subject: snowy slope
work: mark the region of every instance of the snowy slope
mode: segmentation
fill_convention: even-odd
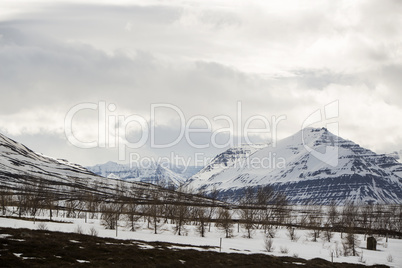
[[[86,168],[89,170],[101,176],[110,178],[126,180],[127,181],[138,181],[150,183],[170,187],[177,188],[181,185],[184,184],[185,178],[178,174],[159,164],[153,163],[149,163],[149,165],[142,167],[131,166],[128,164],[120,164],[113,162],[107,162],[107,163]]]
[[[187,185],[189,185],[191,189],[203,189],[203,186],[208,184],[208,181],[212,181],[215,176],[223,171],[232,167],[237,163],[241,163],[245,161],[249,156],[253,154],[257,151],[268,146],[268,144],[261,145],[255,145],[251,146],[247,145],[238,146],[227,150],[213,158],[210,163],[201,170],[196,174],[189,179]]]
[[[142,182],[128,182],[111,178],[105,178],[95,174],[83,167],[79,165],[71,163],[66,160],[59,160],[36,153],[25,146],[1,134],[0,135],[0,187],[1,191],[8,191],[16,193],[20,193],[26,191],[50,194],[55,198],[60,200],[73,199],[82,199],[82,196],[88,194],[95,194],[101,198],[105,199],[114,198],[117,191],[121,191],[120,195],[125,189],[129,189],[129,193],[131,194],[155,191],[165,193],[164,198],[170,199],[175,197],[176,192],[164,189],[158,186]],[[185,196],[187,202],[207,203],[211,200],[187,194]],[[142,195],[141,198],[148,199],[150,195]]]
[[[95,194],[102,198],[107,198],[114,193],[117,185],[121,185],[120,181],[101,177],[91,172],[79,165],[71,163],[66,160],[60,160],[45,156],[34,152],[25,146],[1,134],[0,135],[0,185],[2,190],[11,191],[16,193],[23,192],[27,190],[32,191],[49,194],[60,200],[80,198],[87,193]],[[125,186],[129,187],[133,185],[136,190],[145,189],[152,189],[152,185],[140,183]]]
[[[42,178],[47,180],[51,179],[58,182],[69,183],[73,181],[73,178],[78,179],[90,178],[95,179],[102,179],[79,165],[70,163],[65,160],[59,160],[42,155],[34,152],[25,146],[12,140],[1,134],[0,135],[0,181],[2,185],[11,188],[18,187],[18,184],[22,182],[22,177]]]
[[[318,204],[327,204],[332,201],[339,203],[350,201],[357,203],[402,203],[402,165],[393,158],[385,155],[379,155],[352,142],[333,135],[326,129],[316,129],[308,128],[278,142],[275,147],[267,146],[255,151],[247,157],[232,158],[232,148],[219,156],[219,163],[227,161],[229,166],[216,165],[217,161],[213,161],[210,165],[191,178],[188,185],[196,190],[202,190],[208,192],[215,188],[220,191],[221,196],[233,201],[239,199],[245,187],[257,187],[261,185],[271,185],[286,194],[291,202],[300,204],[310,202]],[[317,158],[311,150],[322,154]],[[235,148],[236,153],[243,150],[240,148]]]
[[[273,241],[273,251],[268,253],[264,247],[264,239],[266,235],[263,230],[256,230],[253,235],[252,239],[246,238],[246,231],[241,227],[239,233],[235,227],[232,238],[224,238],[225,236],[220,229],[212,225],[210,232],[206,232],[205,237],[200,237],[196,227],[192,225],[186,225],[186,235],[180,236],[175,233],[175,225],[166,223],[163,227],[164,231],[156,235],[148,227],[146,222],[137,222],[137,227],[136,232],[129,231],[129,228],[125,228],[125,222],[120,222],[117,239],[132,239],[131,244],[137,244],[145,250],[156,247],[146,243],[155,241],[182,244],[182,246],[178,245],[173,245],[169,247],[178,250],[185,250],[214,251],[233,254],[241,253],[246,254],[267,254],[280,257],[297,255],[301,258],[309,259],[320,258],[335,262],[351,263],[362,264],[361,260],[365,260],[365,265],[376,265],[383,264],[392,267],[402,267],[402,240],[393,238],[388,238],[388,242],[382,237],[378,237],[377,250],[375,251],[366,249],[366,242],[363,235],[358,235],[359,243],[358,251],[362,258],[350,256],[346,257],[341,255],[334,254],[333,260],[330,253],[341,251],[342,244],[341,233],[334,233],[331,242],[327,242],[320,238],[315,242],[311,241],[311,235],[309,230],[297,229],[298,241],[290,241],[286,228],[278,228]],[[104,228],[101,224],[100,220],[94,219],[87,222],[83,219],[75,218],[67,218],[69,222],[63,223],[66,218],[56,218],[59,222],[47,222],[46,226],[49,231],[53,231],[69,233],[77,232],[78,226],[86,233],[93,229],[97,230],[99,237],[117,238],[115,230],[109,230]],[[33,221],[29,221],[0,217],[0,226],[10,228],[38,229],[38,224]],[[282,248],[288,249],[289,253],[281,253]],[[393,259],[391,263],[388,256],[392,256]],[[116,244],[121,244],[121,241],[116,240]],[[0,235],[4,242],[6,237]],[[74,241],[73,243],[80,243],[80,241]],[[299,267],[306,267],[300,264]],[[84,255],[81,259],[86,259]],[[270,267],[268,263],[266,267]]]

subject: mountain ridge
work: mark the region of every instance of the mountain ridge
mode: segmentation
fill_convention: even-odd
[[[105,177],[123,180],[126,181],[136,181],[150,183],[163,186],[169,188],[177,189],[185,183],[188,177],[199,171],[200,168],[189,166],[191,167],[180,167],[171,165],[167,163],[155,163],[151,162],[141,167],[139,166],[133,166],[129,164],[120,164],[109,160],[107,163],[87,167],[87,169],[96,174]]]
[[[258,149],[249,155],[239,154],[238,160],[233,162],[228,166],[201,171],[189,179],[186,186],[198,191],[211,192],[215,189],[220,193],[220,197],[236,202],[240,199],[242,194],[247,187],[255,188],[260,186],[271,185],[278,191],[285,193],[291,203],[300,204],[310,203],[319,204],[328,204],[332,201],[342,205],[347,202],[360,203],[401,203],[402,197],[402,165],[393,158],[385,155],[380,155],[361,147],[355,143],[337,136],[325,129],[306,128],[284,139],[277,141],[276,145],[269,146]],[[271,166],[253,166],[243,162],[254,163],[264,163],[264,158],[268,164],[271,156]],[[217,166],[216,157],[208,166]],[[284,162],[279,160],[285,160],[285,167],[274,166]],[[335,159],[337,164],[334,168],[330,165]],[[276,164],[272,167],[272,158],[276,159]],[[314,155],[323,158],[318,160]]]
[[[89,198],[95,198],[99,201],[103,201],[108,202],[116,199],[117,196],[129,198],[141,203],[153,202],[152,196],[156,195],[165,202],[173,202],[179,195],[184,197],[183,202],[202,204],[213,203],[209,199],[185,193],[179,193],[175,191],[166,189],[160,186],[142,182],[130,182],[109,178],[102,177],[77,164],[71,163],[66,160],[49,157],[36,153],[24,145],[13,140],[0,133],[0,195],[9,196],[17,199],[28,195],[37,196],[43,199],[47,199],[62,205],[74,200],[82,203]]]

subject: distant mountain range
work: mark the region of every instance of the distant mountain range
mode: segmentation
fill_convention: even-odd
[[[177,188],[185,183],[187,179],[199,171],[202,167],[198,167],[188,166],[190,167],[176,166],[166,164],[148,163],[146,167],[131,166],[128,164],[120,164],[113,162],[106,162],[108,163],[87,167],[87,169],[100,176],[128,181],[136,181],[150,183],[163,186],[169,188]]]
[[[211,192],[214,188],[218,191],[220,197],[235,202],[239,200],[247,187],[255,188],[266,185],[270,185],[275,189],[287,195],[289,202],[297,204],[328,204],[332,201],[339,204],[350,202],[358,204],[377,203],[402,203],[402,165],[394,157],[377,154],[360,146],[354,142],[343,139],[331,133],[325,128],[319,129],[307,128],[285,139],[278,141],[276,145],[270,144],[253,148],[249,146],[230,149],[215,157],[212,162],[188,180],[186,186],[197,191]]]
[[[45,199],[45,195],[52,200],[83,200],[90,195],[95,195],[100,200],[110,200],[116,197],[116,194],[128,195],[134,198],[133,194],[137,194],[137,201],[145,203],[151,200],[151,192],[163,193],[164,200],[175,200],[177,192],[165,189],[159,186],[148,183],[140,182],[129,182],[112,178],[107,178],[99,176],[79,165],[71,163],[66,160],[55,159],[34,152],[25,146],[1,134],[0,135],[0,194],[10,194],[25,195],[28,193],[35,193]],[[185,202],[194,202],[198,204],[211,202],[211,200],[188,194],[184,194]]]
[[[66,161],[44,156],[34,152],[23,145],[0,134],[0,185],[3,190],[18,190],[40,184],[58,196],[70,197],[76,194],[75,189],[106,195],[113,192],[117,184],[125,183],[130,187],[137,187],[150,190],[162,190],[157,186],[151,186],[155,184],[172,188],[176,188],[182,185],[196,192],[210,193],[216,189],[221,199],[236,202],[240,200],[246,188],[256,188],[270,184],[277,192],[285,193],[290,202],[296,204],[328,204],[332,202],[340,204],[351,202],[357,204],[380,203],[402,203],[402,165],[394,154],[377,154],[351,141],[343,139],[331,133],[325,128],[318,129],[308,128],[280,141],[275,144],[247,145],[231,148],[216,156],[208,165],[203,168],[152,164],[145,168],[132,167],[111,162],[86,168]]]

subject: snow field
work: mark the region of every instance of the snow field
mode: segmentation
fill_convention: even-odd
[[[98,237],[139,240],[150,242],[159,241],[187,245],[191,245],[191,247],[185,246],[172,246],[172,248],[179,250],[184,249],[207,250],[220,251],[228,253],[239,253],[250,254],[254,253],[267,254],[277,256],[289,256],[298,257],[306,259],[320,258],[331,261],[331,254],[333,254],[333,262],[342,262],[357,263],[369,265],[378,264],[384,264],[393,267],[402,267],[402,240],[389,238],[387,244],[384,237],[377,237],[377,251],[367,250],[363,235],[358,235],[360,243],[357,251],[361,256],[341,256],[336,253],[343,250],[340,233],[335,233],[330,242],[326,242],[322,239],[318,238],[317,242],[313,242],[309,234],[309,230],[296,229],[296,233],[299,238],[297,241],[291,241],[287,235],[288,231],[283,227],[278,227],[273,243],[273,252],[267,252],[264,245],[265,234],[263,230],[255,230],[251,239],[246,238],[246,232],[240,227],[239,233],[237,224],[233,225],[233,238],[224,238],[224,232],[212,225],[211,232],[206,231],[206,237],[200,237],[195,225],[186,225],[182,237],[175,234],[173,224],[167,224],[161,225],[158,231],[159,233],[155,235],[152,228],[147,228],[147,222],[140,221],[136,224],[137,230],[134,232],[130,231],[125,221],[119,221],[119,226],[116,237],[116,230],[106,230],[98,219],[87,219],[87,224],[84,219],[54,217],[54,220],[63,221],[67,223],[51,222],[38,222],[0,217],[0,227],[38,229],[45,228],[50,231],[90,234],[91,230],[96,229]],[[153,246],[144,243],[141,247],[145,250]],[[204,249],[197,246],[210,246],[210,249]],[[218,248],[222,237],[222,249]]]

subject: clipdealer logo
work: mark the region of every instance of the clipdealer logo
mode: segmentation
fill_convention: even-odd
[[[129,160],[132,165],[147,165],[144,163],[159,163],[163,162],[180,164],[187,166],[192,162],[204,167],[212,160],[201,153],[195,153],[193,157],[184,157],[174,153],[175,146],[184,140],[191,147],[195,149],[215,148],[220,149],[246,145],[252,147],[257,146],[250,140],[253,135],[264,134],[269,136],[269,146],[275,148],[277,144],[277,133],[280,122],[287,119],[286,115],[266,117],[259,114],[250,116],[244,120],[241,101],[237,103],[235,119],[227,115],[217,115],[211,119],[202,115],[197,115],[187,118],[181,108],[169,103],[150,104],[149,117],[138,114],[132,114],[126,115],[117,113],[117,107],[114,103],[107,104],[104,100],[97,103],[80,103],[71,108],[67,113],[65,119],[65,134],[69,142],[74,146],[85,149],[98,148],[118,148],[118,161]],[[339,101],[336,100],[315,111],[304,120],[302,126],[302,145],[313,157],[326,164],[332,166],[338,166],[338,143],[337,138],[339,134]],[[179,123],[177,136],[171,141],[165,143],[157,142],[157,122],[164,121],[158,119],[157,112],[168,111],[173,114]],[[73,130],[73,125],[78,116],[85,111],[96,117],[96,128],[93,140],[86,140],[82,137],[77,137]],[[262,167],[267,168],[285,168],[286,159],[270,152],[269,155],[263,156],[258,160],[253,158],[253,163],[237,162],[231,163],[242,166],[246,164],[252,168]],[[333,135],[328,135],[330,142],[323,143],[319,148],[309,143],[304,130],[316,124],[324,125]],[[174,151],[168,157],[161,157],[157,159],[140,155],[134,150],[147,146],[152,149],[163,149],[170,148]],[[202,144],[196,143],[190,135],[205,133],[211,135],[208,141]],[[130,131],[134,126],[139,137],[135,142],[129,140]],[[224,133],[228,138],[226,142],[219,142],[217,136]],[[263,127],[251,127],[254,122],[259,122]],[[202,122],[204,127],[197,127],[197,123]],[[216,125],[227,125],[224,127],[216,127]]]
[[[117,108],[115,104],[107,104],[104,100],[97,103],[80,103],[71,108],[67,113],[65,119],[65,134],[69,142],[73,145],[79,148],[89,149],[94,148],[118,148],[118,157],[120,161],[126,160],[126,153],[128,149],[138,149],[149,144],[150,148],[157,149],[173,148],[184,139],[192,148],[196,149],[233,147],[237,145],[246,144],[250,146],[255,146],[251,140],[252,135],[259,134],[265,134],[270,136],[271,144],[274,148],[276,146],[278,125],[282,121],[286,119],[286,115],[266,117],[258,114],[248,117],[245,121],[243,118],[242,104],[239,100],[237,104],[236,115],[235,120],[227,115],[218,115],[210,119],[202,115],[197,115],[187,118],[179,107],[168,103],[151,104],[148,118],[140,114],[120,115],[115,114]],[[173,141],[164,144],[156,142],[156,122],[159,121],[156,115],[158,110],[166,109],[174,113],[179,122],[179,132]],[[97,125],[97,134],[95,140],[88,141],[80,139],[76,136],[73,130],[73,122],[80,113],[88,110],[96,113],[98,122]],[[191,133],[209,133],[210,137],[209,142],[202,144],[197,144],[191,137]],[[140,137],[135,143],[128,140],[128,127],[136,126]],[[220,143],[217,138],[220,133],[225,133],[228,137],[226,142]],[[259,122],[264,127],[256,128],[251,126],[255,122]],[[204,128],[195,127],[197,122],[203,122]],[[217,123],[224,123],[227,127],[216,127]]]

